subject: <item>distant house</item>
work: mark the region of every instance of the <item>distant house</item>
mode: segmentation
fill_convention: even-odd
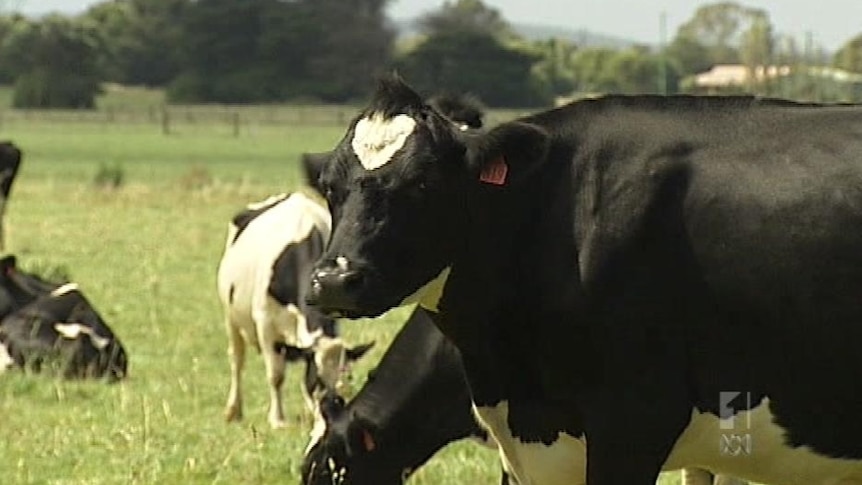
[[[763,85],[773,85],[772,89],[767,88],[766,92],[774,94],[792,97],[800,96],[807,99],[844,100],[862,100],[862,75],[841,69],[824,66],[799,66],[779,65],[757,66],[753,69],[741,64],[719,64],[706,71],[687,78],[683,83],[687,91],[696,93],[707,94],[754,92],[764,93]],[[776,91],[777,86],[806,86],[810,87],[807,91],[780,88]],[[820,88],[812,87],[819,84]]]
[[[757,66],[752,70],[747,66],[739,64],[721,64],[714,66],[708,71],[695,75],[693,84],[696,88],[708,90],[747,86],[753,82],[761,82],[791,75],[791,66]]]

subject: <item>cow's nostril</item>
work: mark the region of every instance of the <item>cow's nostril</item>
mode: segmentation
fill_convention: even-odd
[[[363,283],[364,277],[359,271],[347,269],[337,265],[323,268],[313,272],[311,279],[311,290],[306,298],[308,304],[320,307],[326,313],[333,314],[341,314],[341,310],[353,310],[356,302],[355,295]]]

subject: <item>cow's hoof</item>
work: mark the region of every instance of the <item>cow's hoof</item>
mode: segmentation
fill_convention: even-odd
[[[227,408],[224,413],[225,419],[228,422],[236,422],[242,420],[242,410],[235,408]]]
[[[287,426],[286,422],[282,419],[270,419],[270,425],[272,429],[282,429],[286,427],[288,427]]]

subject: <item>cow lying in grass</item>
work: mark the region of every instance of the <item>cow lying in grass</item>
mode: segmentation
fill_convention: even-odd
[[[348,364],[362,355],[371,347],[370,343],[351,350],[336,334],[336,321],[306,307],[307,277],[311,266],[322,250],[330,232],[330,216],[324,208],[302,193],[279,195],[249,206],[234,217],[229,227],[225,251],[218,270],[218,293],[223,306],[229,342],[231,382],[225,413],[228,422],[242,418],[241,376],[247,343],[263,354],[270,393],[269,422],[273,428],[284,427],[281,390],[287,360],[304,360],[309,372],[302,388],[309,410],[316,414],[315,398],[327,387],[338,389],[343,387]]]
[[[51,371],[65,378],[105,378],[110,381],[122,380],[128,373],[128,362],[126,352],[119,340],[74,283],[58,285],[17,269],[15,256],[6,256],[0,260],[0,367],[0,374],[10,368],[18,368],[33,372]]]

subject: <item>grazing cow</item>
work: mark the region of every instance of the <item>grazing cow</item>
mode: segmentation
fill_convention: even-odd
[[[22,152],[12,143],[8,141],[2,141],[0,144],[0,250],[5,249],[5,231],[4,227],[5,211],[11,188],[17,174],[20,164]]]
[[[365,385],[347,405],[334,393],[327,395],[326,404],[321,406],[325,420],[325,428],[320,435],[313,436],[302,466],[302,479],[304,485],[330,485],[336,476],[344,485],[389,485],[400,484],[443,446],[455,440],[471,437],[484,441],[488,438],[487,433],[479,427],[470,409],[470,398],[457,350],[436,328],[425,310],[417,307],[399,332]]]
[[[589,485],[653,485],[660,470],[696,466],[762,483],[801,484],[862,483],[862,385],[862,324],[862,107],[813,105],[747,97],[610,96],[586,100],[501,124],[483,134],[457,131],[398,78],[384,80],[367,109],[357,117],[322,171],[321,184],[333,214],[333,234],[312,276],[311,301],[330,315],[373,316],[413,299],[432,310],[435,324],[459,348],[477,416],[499,443],[505,463],[521,485],[578,483],[585,471]],[[586,464],[579,460],[583,437],[588,443]]]
[[[116,381],[126,377],[128,369],[126,352],[119,340],[73,282],[56,288],[46,294],[42,294],[0,321],[0,372],[12,366],[34,372],[40,372],[48,368],[67,378],[105,378],[109,381]]]
[[[315,396],[327,387],[338,388],[343,386],[347,363],[363,355],[371,345],[350,349],[336,335],[335,321],[316,310],[307,308],[305,300],[311,266],[321,253],[330,232],[330,215],[324,208],[302,193],[283,194],[249,206],[234,217],[229,227],[226,248],[218,269],[218,293],[224,309],[231,369],[231,383],[225,413],[228,422],[242,418],[241,374],[244,363],[246,342],[263,354],[270,391],[269,423],[275,428],[284,426],[281,390],[287,360],[298,360],[308,355],[307,349],[313,349],[313,357],[305,359],[308,364],[316,363],[315,379],[305,380],[315,386],[303,386],[304,396],[311,411],[315,413]]]

